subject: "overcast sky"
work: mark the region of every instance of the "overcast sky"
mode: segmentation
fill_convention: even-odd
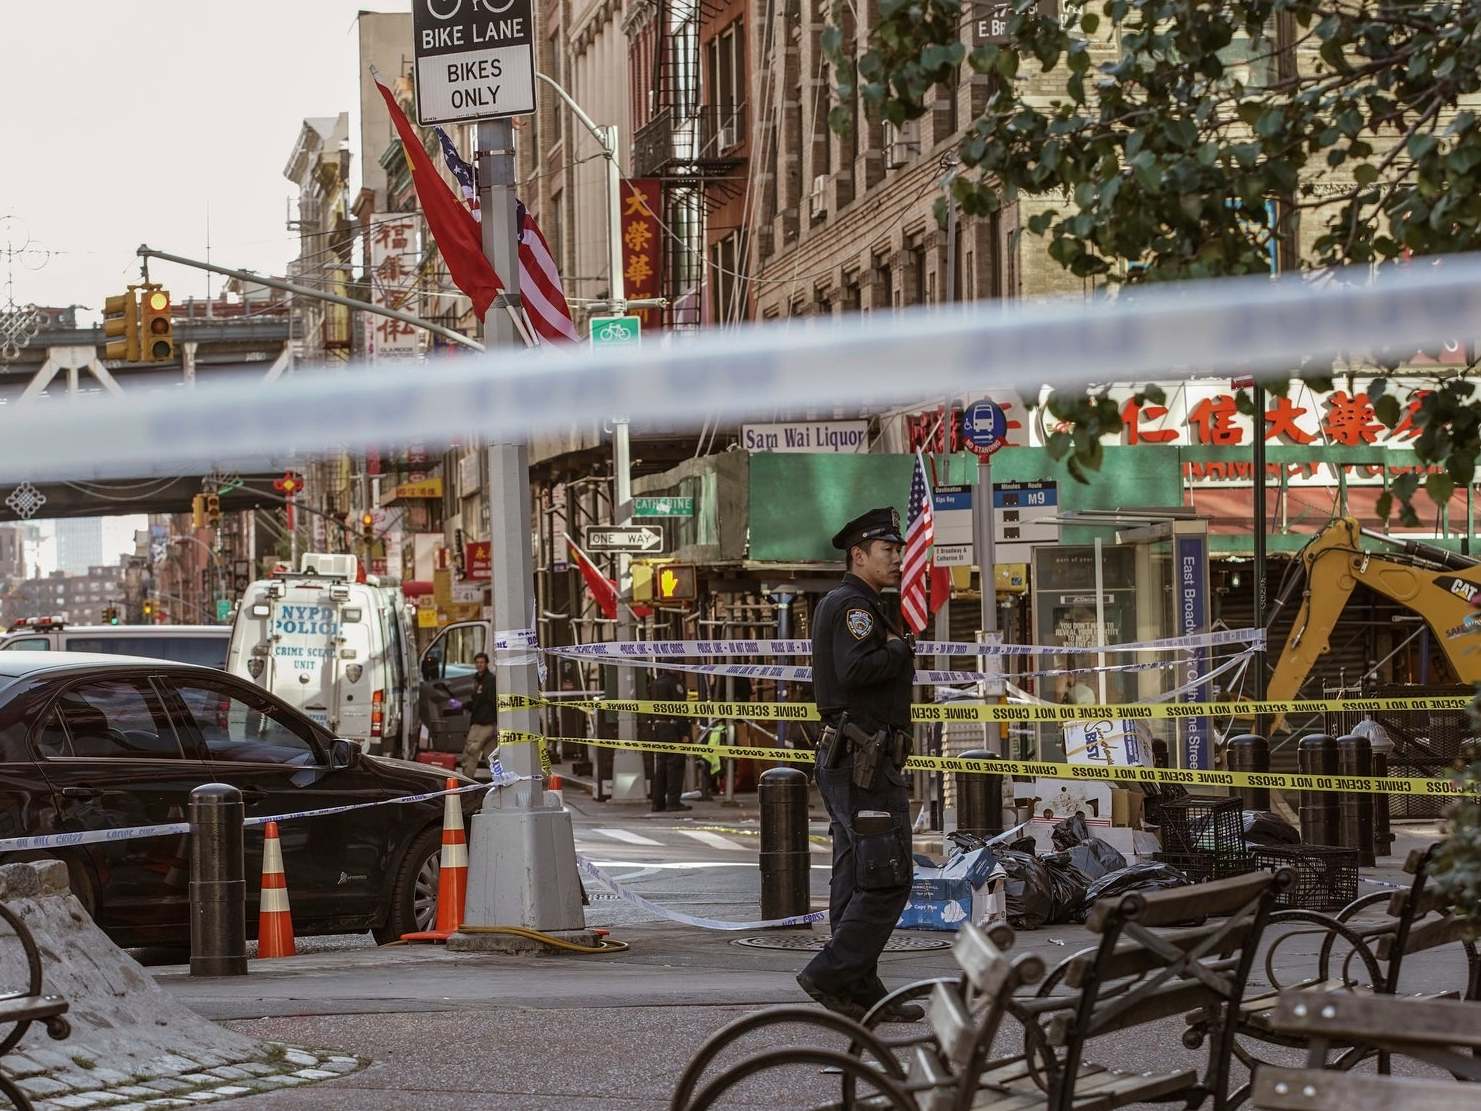
[[[0,176],[0,216],[12,216],[11,235],[28,237],[50,257],[31,256],[15,268],[15,301],[52,305],[82,304],[95,312],[104,297],[138,278],[134,250],[141,242],[193,258],[205,255],[209,216],[212,261],[279,273],[294,252],[294,238],[285,227],[287,200],[293,191],[282,173],[304,117],[350,112],[355,125],[357,88],[356,11],[408,11],[409,2],[365,0],[42,0],[24,4],[0,3],[0,39],[6,59],[0,70],[0,144],[6,170]],[[155,262],[150,277],[167,285],[178,299],[206,294],[206,274]],[[4,301],[4,259],[0,257],[0,301]],[[351,181],[359,181],[358,151]]]

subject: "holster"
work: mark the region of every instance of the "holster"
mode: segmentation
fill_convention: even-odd
[[[846,723],[841,731],[849,741],[853,753],[852,780],[855,786],[865,790],[875,789],[881,764],[889,755],[890,731],[884,728],[871,735],[856,726]]]
[[[819,754],[821,766],[831,769],[839,767],[848,753],[848,742],[844,734],[847,723],[847,715],[843,714],[840,718],[837,726],[826,726],[821,735]]]

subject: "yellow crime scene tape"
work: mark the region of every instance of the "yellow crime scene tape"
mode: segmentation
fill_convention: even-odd
[[[552,768],[550,757],[545,742],[556,738],[547,738],[540,734],[511,730],[499,730],[497,736],[497,747],[501,747],[506,744],[536,744],[542,774],[549,776]]]
[[[1425,696],[1409,698],[1357,698],[1287,701],[1182,702],[1084,705],[1052,704],[1004,704],[977,702],[913,703],[910,714],[913,722],[1060,722],[1109,719],[1140,720],[1184,719],[1213,716],[1297,715],[1337,711],[1382,712],[1467,709],[1472,703],[1470,696]],[[748,718],[757,720],[816,721],[820,718],[813,702],[662,701],[609,699],[591,700],[550,700],[534,697],[505,695],[497,699],[500,710],[552,707],[688,718]]]
[[[1114,767],[1053,762],[912,755],[906,762],[904,770],[1006,775],[1023,778],[1051,778],[1129,784],[1174,784],[1184,786],[1249,787],[1305,791],[1364,792],[1410,795],[1454,795],[1460,792],[1456,783],[1446,778],[1323,776],[1290,773],[1229,771],[1201,771],[1133,766]],[[696,755],[708,752],[722,757],[813,764],[815,757],[811,750],[716,744],[634,741],[593,738],[548,737],[549,742],[648,752]],[[512,731],[500,731],[501,742],[506,736],[525,744],[539,735]]]

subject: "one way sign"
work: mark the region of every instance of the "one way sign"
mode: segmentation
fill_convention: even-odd
[[[664,534],[661,528],[650,526],[590,526],[584,532],[588,552],[605,553],[656,554],[664,549]]]

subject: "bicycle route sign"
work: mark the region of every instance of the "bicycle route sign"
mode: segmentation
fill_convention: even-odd
[[[638,346],[641,342],[641,318],[637,316],[592,316],[589,321],[589,334],[593,347],[621,347]]]
[[[535,69],[532,0],[413,0],[414,49],[418,119],[422,125],[500,118],[532,113],[535,109]]]

